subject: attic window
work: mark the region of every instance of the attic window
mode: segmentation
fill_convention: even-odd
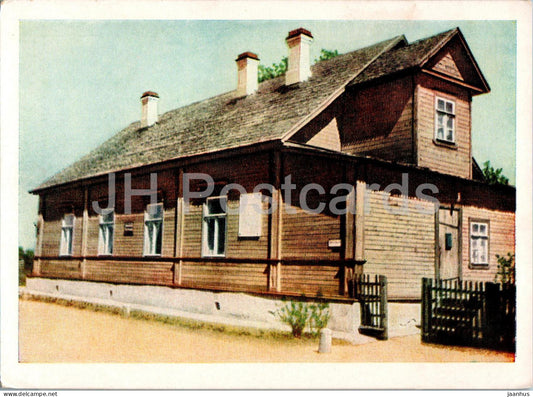
[[[436,99],[436,110],[435,133],[435,138],[437,141],[455,144],[455,102],[438,97]]]

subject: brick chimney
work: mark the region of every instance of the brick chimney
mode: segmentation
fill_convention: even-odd
[[[244,52],[238,56],[236,60],[238,73],[237,96],[239,97],[251,94],[257,90],[258,86],[258,69],[259,59],[257,55],[251,52]]]
[[[313,41],[313,37],[310,31],[303,28],[300,28],[289,32],[286,42],[289,49],[288,62],[288,68],[285,79],[286,81],[286,85],[302,82],[306,80],[311,76],[309,47]]]
[[[149,127],[155,124],[158,120],[158,106],[159,96],[156,92],[148,91],[143,93],[141,97],[142,109],[141,128]]]

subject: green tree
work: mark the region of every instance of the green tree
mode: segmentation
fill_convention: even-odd
[[[502,168],[495,169],[491,166],[490,161],[484,162],[483,174],[487,183],[491,185],[495,185],[499,184],[504,185],[509,185],[509,179],[503,175]]]
[[[19,285],[24,285],[25,283],[26,276],[31,273],[33,264],[34,256],[34,251],[30,249],[24,251],[23,247],[19,247]]]
[[[261,63],[258,67],[258,81],[260,82],[274,78],[283,75],[287,71],[288,65],[288,57],[283,57],[279,63],[273,63],[271,67],[261,65]]]
[[[274,63],[270,66],[265,66],[260,64],[258,67],[258,81],[262,82],[285,74],[288,68],[288,57],[283,57],[279,63]],[[321,61],[325,60],[330,59],[339,55],[337,50],[329,51],[331,50],[321,49],[320,57],[317,59],[315,59],[315,63]]]
[[[315,63],[321,61],[327,60],[335,57],[339,55],[338,50],[334,50],[332,51],[324,49],[321,49],[320,57],[317,59],[315,59]]]

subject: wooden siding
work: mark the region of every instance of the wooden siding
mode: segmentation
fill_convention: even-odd
[[[77,279],[81,278],[81,260],[42,260],[41,263],[40,275],[43,277],[60,278],[73,279]]]
[[[281,275],[281,292],[304,294],[308,296],[322,295],[333,296],[339,295],[340,282],[339,279],[339,267],[335,266],[305,265],[295,265],[290,264],[282,266]]]
[[[169,262],[130,261],[122,261],[88,260],[86,264],[86,279],[94,281],[141,284],[162,285],[172,285],[173,275],[173,263]]]
[[[307,142],[307,144],[327,149],[339,151],[341,150],[341,146],[338,128],[337,119],[333,117],[330,122],[320,131],[312,138]]]
[[[439,54],[439,59],[436,63],[432,68],[435,71],[443,73],[455,78],[459,80],[464,80],[460,72],[450,51],[445,51],[441,54]]]
[[[294,154],[285,158],[283,175],[291,175],[291,183],[296,186],[291,193],[289,210],[283,209],[282,224],[282,241],[281,254],[282,258],[331,259],[340,259],[340,250],[328,248],[328,241],[332,239],[341,239],[341,216],[332,214],[329,210],[328,205],[333,196],[329,194],[333,185],[341,182],[343,166],[341,162],[328,161]],[[326,194],[320,195],[314,190],[310,190],[306,201],[309,209],[315,209],[321,203],[325,204],[325,210],[320,213],[306,212],[300,205],[300,194],[303,187],[312,183],[317,184],[323,187]],[[340,194],[347,194],[343,190]],[[284,204],[288,205],[287,199]]]
[[[408,199],[406,214],[396,214],[402,209],[403,197],[391,196],[384,192],[374,192],[369,190],[368,195],[364,225],[365,245],[365,259],[364,272],[370,274],[381,274],[387,277],[389,285],[389,298],[398,299],[420,299],[421,283],[422,277],[434,277],[435,263],[435,216],[433,212],[433,204],[422,200]],[[426,213],[417,208],[419,205]]]
[[[418,99],[416,112],[418,165],[435,171],[471,179],[472,166],[471,153],[471,102],[467,91],[430,77],[419,76],[416,95]],[[435,139],[435,101],[438,96],[455,102],[455,144],[437,143]]]
[[[346,98],[346,107],[345,114],[342,120],[341,131],[342,151],[352,154],[361,155],[367,155],[392,161],[398,161],[412,163],[414,159],[413,150],[412,126],[413,116],[413,90],[412,79],[411,76],[360,89]]]
[[[299,131],[295,135],[291,137],[291,141],[303,143],[310,145],[327,149],[341,151],[341,145],[338,118],[342,116],[342,99],[334,102],[308,123]]]
[[[496,254],[502,256],[506,256],[508,252],[515,253],[515,214],[511,212],[506,212],[490,210],[473,207],[463,207],[462,240],[463,245],[462,256],[462,272],[464,280],[489,281],[493,282],[498,269]],[[472,268],[470,264],[470,236],[469,225],[471,219],[488,221],[489,225],[489,267],[481,269]]]
[[[184,261],[182,265],[182,286],[213,289],[219,289],[237,291],[266,291],[268,283],[268,268],[266,264],[256,263],[238,263],[216,262],[194,262]]]

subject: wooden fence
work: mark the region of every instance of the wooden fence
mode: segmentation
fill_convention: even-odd
[[[353,281],[351,291],[351,296],[357,299],[360,303],[361,315],[361,325],[359,328],[359,332],[366,335],[373,336],[379,339],[388,339],[387,298],[387,280],[385,276],[379,275],[372,276],[363,274],[361,275],[355,275]]]
[[[516,320],[515,315],[516,289],[514,284],[499,284],[487,282],[463,282],[456,280],[435,280],[424,278],[422,282],[422,342],[490,348],[500,350],[515,351]]]

